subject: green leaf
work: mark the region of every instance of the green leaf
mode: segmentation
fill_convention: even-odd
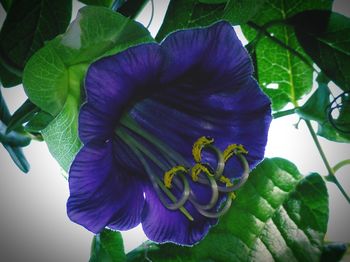
[[[81,2],[87,5],[103,6],[108,8],[112,7],[112,5],[114,1],[115,0],[78,0]]]
[[[8,123],[11,117],[10,113],[6,104],[5,100],[3,99],[1,89],[0,90],[0,120],[4,122],[6,124]]]
[[[209,25],[218,20],[222,17],[225,4],[216,4],[214,5],[201,3],[197,0],[171,0],[169,5],[165,16],[164,21],[156,37],[156,41],[161,41],[166,35],[176,30],[200,26],[205,26]]]
[[[40,111],[32,117],[24,127],[24,130],[28,132],[33,132],[35,133],[40,132],[47,127],[54,118],[49,114],[43,111]]]
[[[2,64],[13,72],[20,76],[27,61],[33,53],[44,45],[44,42],[51,39],[57,35],[65,31],[69,23],[71,16],[71,11],[72,5],[71,0],[34,0],[30,1],[24,0],[14,0],[9,10],[0,33],[0,56]]]
[[[211,4],[220,4],[225,3],[230,0],[199,0],[200,3]]]
[[[146,253],[148,258],[155,262],[160,261],[285,261],[319,261],[322,252],[324,236],[327,228],[328,214],[328,195],[325,183],[321,176],[316,173],[303,177],[292,163],[283,159],[275,158],[273,159],[266,159],[253,171],[245,185],[237,191],[237,197],[228,213],[221,218],[218,225],[214,227],[205,239],[191,248],[181,247],[170,244],[160,245],[152,244],[152,250],[139,248],[138,253],[132,252],[128,257],[128,261],[142,261]]]
[[[3,143],[4,148],[7,150],[10,156],[19,169],[25,173],[29,171],[30,166],[23,153],[22,149],[20,147],[9,145],[11,144]],[[3,100],[2,94],[0,89],[0,129],[2,129],[2,131],[0,131],[0,138],[2,133],[6,136],[5,132],[6,127],[7,126],[3,125],[8,123],[11,117],[10,113],[4,99]]]
[[[331,95],[327,83],[323,82],[319,82],[319,85],[317,89],[302,107],[297,108],[295,111],[298,115],[304,119],[309,120],[318,121],[318,129],[317,134],[329,140],[336,142],[350,142],[350,136],[349,132],[342,132],[338,130],[330,123],[329,114],[330,106],[332,102]],[[350,104],[349,100],[343,101],[344,107],[339,108],[339,116],[337,119],[333,120],[335,125],[338,125],[343,122],[347,123],[349,129],[350,117]]]
[[[321,257],[320,262],[336,262],[341,261],[342,258],[347,250],[347,244],[343,243],[326,243],[323,248],[322,256]]]
[[[39,108],[32,103],[28,98],[22,105],[12,116],[8,124],[6,133],[7,132],[8,133],[19,128],[21,128],[24,123],[29,121],[34,115],[36,113],[39,111]]]
[[[135,44],[152,41],[149,32],[139,24],[107,8],[92,6],[87,6],[79,10],[78,16],[69,27],[66,33],[49,42],[28,61],[24,71],[24,86],[29,99],[43,111],[56,118],[41,132],[48,145],[50,151],[63,168],[67,171],[81,145],[78,136],[78,124],[77,120],[81,99],[82,84],[88,66],[94,61],[105,56],[117,53]]]
[[[14,0],[1,0],[1,2],[0,0],[1,4],[6,12],[8,11],[13,1]]]
[[[118,262],[125,261],[126,257],[124,251],[123,241],[120,232],[116,232],[111,230],[105,229],[98,235],[94,236],[91,248],[91,256],[89,262]]]
[[[28,173],[30,166],[28,162],[23,153],[23,152],[22,148],[18,147],[14,147],[6,144],[3,144],[3,145],[8,152],[14,162],[19,169],[25,173]]]
[[[18,147],[22,147],[26,146],[30,143],[31,139],[27,136],[25,136],[25,135],[15,131],[7,132],[7,128],[5,124],[0,120],[0,141],[2,144],[6,144],[12,146]]]
[[[337,118],[331,118],[331,115],[327,115],[327,121],[319,124],[317,134],[326,138],[332,141],[339,142],[350,142],[350,100],[348,95],[342,102],[342,106],[334,110],[337,111],[337,109],[339,114]]]
[[[328,106],[330,103],[330,93],[327,82],[319,82],[319,85],[315,92],[312,95],[305,103],[302,107],[296,109],[295,112],[299,114],[298,115],[304,119],[317,121],[318,122],[322,124],[323,124],[328,121],[327,118],[327,110]]]
[[[299,13],[288,20],[290,24],[294,26],[297,38],[305,51],[314,61],[330,79],[334,81],[337,85],[345,91],[350,89],[350,18],[344,16],[340,14],[322,10],[310,10]]]
[[[1,64],[1,61],[0,63],[0,80],[1,84],[5,87],[12,87],[20,84],[22,81],[21,77],[18,76],[12,73]]]
[[[262,37],[258,43],[256,48],[259,82],[265,92],[272,100],[272,105],[274,110],[279,110],[289,103],[297,106],[298,100],[304,95],[311,91],[312,84],[312,75],[313,69],[290,51],[266,37]],[[251,20],[250,25],[256,25],[260,28],[266,24],[287,19],[297,13],[306,10],[318,8],[319,9],[330,9],[332,5],[332,0],[322,0],[324,1],[314,0],[305,1],[299,0],[295,1],[279,0],[266,0],[265,4],[261,7],[262,11],[257,13]],[[294,29],[283,24],[276,24],[268,28],[268,32],[288,46],[304,56],[306,56],[296,37]],[[252,40],[258,34],[257,30],[247,26],[242,26],[243,31],[248,40]]]
[[[136,17],[143,8],[148,1],[149,0],[128,0],[119,8],[116,10],[120,13],[127,17],[134,18]]]
[[[265,0],[253,1],[255,0],[229,0],[226,6],[224,11],[223,18],[231,22],[232,24],[237,25],[245,23],[251,19],[262,7],[264,4]]]
[[[50,152],[55,158],[64,170],[68,172],[70,164],[71,164],[76,154],[81,147],[81,143],[78,136],[78,114],[79,110],[78,101],[73,98],[75,97],[69,96],[63,109],[49,125],[44,129],[41,132],[45,141],[47,144]]]

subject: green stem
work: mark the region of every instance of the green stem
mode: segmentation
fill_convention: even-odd
[[[286,111],[280,111],[273,114],[273,118],[275,119],[285,116],[290,115],[295,113],[296,108],[292,108],[294,109],[284,110]]]
[[[312,127],[311,122],[308,120],[304,119],[312,137],[320,154],[323,161],[327,169],[328,173],[327,180],[336,184],[338,188],[341,192],[349,204],[350,204],[350,198],[346,192],[337,179],[335,175],[335,171],[334,170],[330,165],[321,146],[316,134]]]
[[[346,165],[350,165],[350,159],[345,159],[347,160],[344,160],[336,164],[333,168],[334,172],[336,172],[341,168]]]

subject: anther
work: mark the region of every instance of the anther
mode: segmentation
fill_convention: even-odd
[[[248,151],[242,146],[244,145],[238,144],[231,144],[225,149],[223,154],[224,156],[224,160],[225,162],[231,157],[235,154],[248,154]]]
[[[201,152],[204,147],[213,143],[214,141],[214,139],[210,137],[206,136],[202,136],[193,144],[192,153],[195,161],[197,162],[201,162]]]
[[[204,173],[208,176],[214,176],[214,172],[210,166],[207,164],[197,163],[192,167],[191,172],[191,176],[193,181],[197,182],[199,177],[199,174],[203,172]]]
[[[167,188],[171,188],[172,186],[172,181],[175,175],[180,172],[187,173],[188,171],[185,167],[181,166],[176,166],[165,172],[164,177],[164,184]]]
[[[233,186],[233,184],[230,179],[224,176],[221,176],[219,180],[221,180],[219,181],[226,184],[226,188],[227,187]]]

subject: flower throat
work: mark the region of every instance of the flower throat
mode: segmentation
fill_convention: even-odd
[[[249,153],[242,145],[232,144],[227,146],[223,152],[218,149],[214,144],[214,139],[209,137],[203,136],[198,139],[192,146],[192,155],[195,163],[192,167],[180,154],[176,152],[163,142],[147,132],[141,127],[128,115],[124,115],[120,121],[120,126],[115,130],[115,134],[127,144],[140,161],[149,177],[154,189],[163,205],[168,209],[182,212],[191,222],[195,219],[185,207],[186,202],[190,202],[201,215],[210,218],[217,218],[226,213],[229,209],[235,196],[234,191],[241,187],[247,180],[249,173],[249,165],[244,155]],[[241,176],[233,181],[223,175],[226,163],[235,156],[240,160],[243,168],[243,172]],[[209,202],[205,204],[199,203],[199,199],[190,187],[189,180],[211,188],[211,197]],[[210,164],[203,161],[202,153],[204,150],[216,156],[217,163],[215,168]],[[140,138],[155,146],[160,153],[167,159],[163,161],[146,146],[140,142]],[[225,203],[219,203],[219,194],[225,194]],[[158,168],[155,172],[147,160],[151,161]],[[159,174],[159,169],[164,172]],[[180,194],[180,198],[175,196]]]

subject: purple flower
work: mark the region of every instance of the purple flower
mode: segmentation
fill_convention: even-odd
[[[141,223],[145,234],[152,240],[158,242],[172,242],[184,245],[191,245],[201,240],[212,225],[216,224],[221,212],[231,200],[224,188],[229,188],[234,179],[241,176],[244,169],[240,161],[233,157],[226,161],[220,176],[206,175],[203,169],[197,178],[186,169],[199,164],[214,174],[217,163],[224,163],[219,158],[223,156],[224,149],[231,144],[242,144],[249,153],[245,157],[251,170],[263,158],[271,116],[269,99],[263,93],[252,76],[252,65],[249,57],[230,24],[226,22],[219,22],[207,28],[178,31],[170,35],[160,44],[152,43],[135,46],[115,55],[101,59],[90,66],[85,81],[87,100],[80,110],[79,121],[79,136],[84,145],[73,162],[69,174],[70,197],[67,206],[69,218],[96,234],[106,227],[116,230],[127,230]],[[196,144],[193,149],[202,149],[202,160],[195,161],[192,152],[192,145],[201,137],[210,137],[206,142],[214,139],[215,145],[201,147]],[[170,170],[178,170],[176,177],[168,173],[172,180],[164,181],[164,174]]]

